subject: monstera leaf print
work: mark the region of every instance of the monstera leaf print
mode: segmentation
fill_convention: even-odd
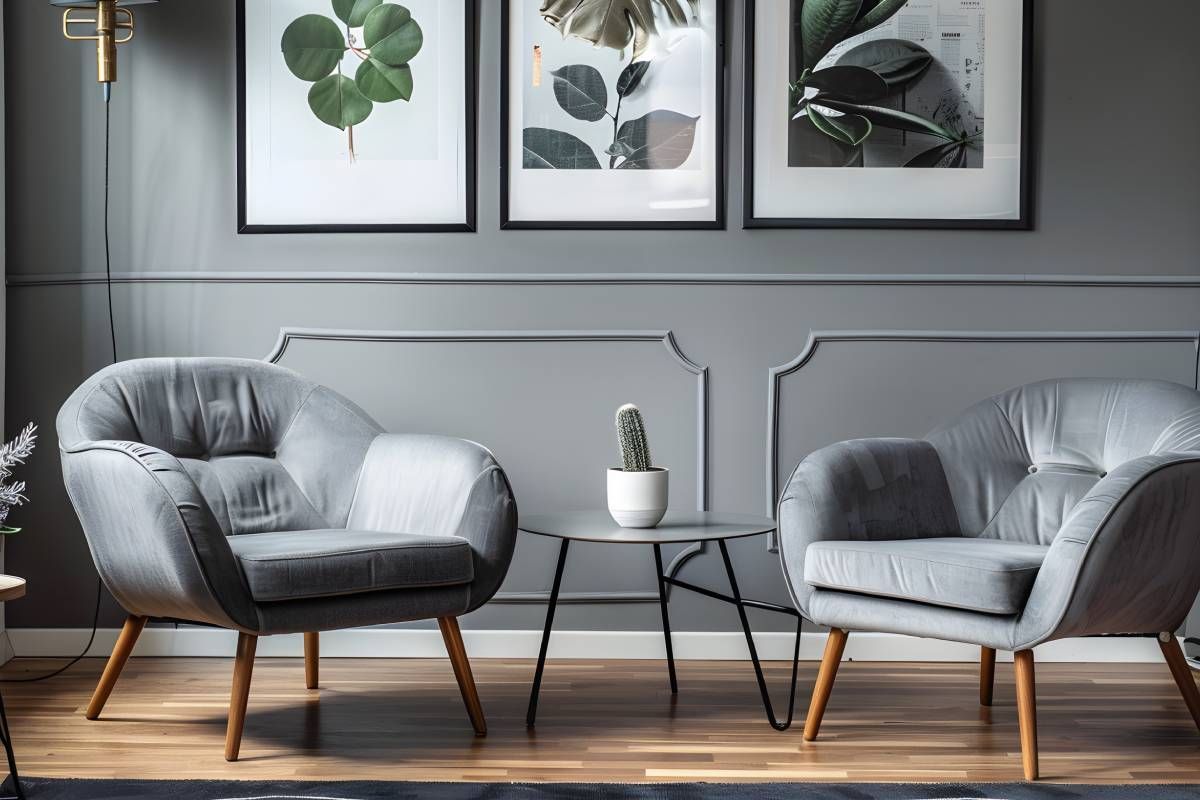
[[[644,55],[652,38],[659,33],[655,13],[656,9],[663,10],[671,26],[686,27],[698,13],[699,0],[544,0],[540,12],[544,19],[558,30],[565,37],[579,38],[595,46],[623,51],[633,44],[633,58],[636,62]]]
[[[865,42],[841,55],[834,66],[817,67],[842,42],[878,27],[900,12],[909,0],[793,0],[793,49],[800,75],[792,82],[791,112],[794,136],[810,145],[824,135],[835,142],[837,149],[821,156],[847,165],[862,164],[862,147],[877,129],[883,128],[930,137],[934,146],[906,164],[911,167],[952,168],[961,166],[976,137],[915,114],[883,104],[907,91],[926,74],[934,62],[933,55],[916,43],[898,39],[882,39]]]
[[[884,23],[898,13],[908,0],[802,0],[794,24],[796,51],[800,58],[802,70],[811,70],[840,42],[868,31]]]

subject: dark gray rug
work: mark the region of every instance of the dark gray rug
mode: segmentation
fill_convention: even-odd
[[[627,785],[609,784],[500,784],[381,782],[343,782],[331,783],[295,782],[71,780],[69,780],[28,778],[21,780],[29,800],[291,800],[557,800],[595,800],[602,797],[623,800],[1082,800],[1200,800],[1200,785],[1076,786],[1045,784],[687,784]]]

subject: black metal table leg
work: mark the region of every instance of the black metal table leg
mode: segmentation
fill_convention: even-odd
[[[9,771],[12,780],[14,795],[2,797],[0,800],[24,800],[24,794],[21,786],[5,709],[2,695],[0,695],[0,740],[3,744],[6,753]]]
[[[678,688],[675,664],[673,654],[673,649],[666,591],[667,586],[664,574],[661,547],[658,543],[653,545],[657,578],[662,625],[665,641],[670,683],[672,694],[678,694]]]
[[[538,701],[555,611],[557,605],[570,539],[562,538],[554,579],[552,585],[538,661],[532,686],[526,719],[527,727],[534,727],[536,718]]]
[[[734,602],[736,606],[747,643],[763,703],[771,726],[778,731],[785,731],[791,726],[794,714],[796,688],[801,630],[804,620],[797,614],[797,629],[787,719],[783,722],[779,722],[775,715],[745,609],[746,605],[741,596],[732,563],[725,540],[719,540],[718,544],[725,566]]]

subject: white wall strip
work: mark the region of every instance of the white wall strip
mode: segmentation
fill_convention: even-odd
[[[386,658],[443,658],[446,653],[438,630],[376,628],[322,633],[321,657]],[[549,658],[596,659],[664,659],[662,633],[651,631],[555,631],[551,641]],[[850,637],[845,656],[859,661],[942,662],[976,662],[980,651],[974,646],[879,633],[854,633]],[[1163,659],[1154,638],[1106,637],[1057,641],[1036,648],[1038,661],[1072,663],[1158,663]],[[237,635],[224,629],[151,627],[142,634],[135,651],[136,656],[233,657]],[[747,660],[745,640],[741,632],[674,632],[675,657],[681,660]],[[83,629],[44,629],[22,628],[8,631],[19,657],[64,657],[76,655],[90,632]],[[540,638],[539,631],[479,631],[462,632],[471,658],[536,658]],[[299,634],[261,638],[257,655],[264,657],[301,657],[303,640]],[[755,640],[763,659],[789,660],[794,633],[756,633]],[[824,633],[805,632],[800,653],[803,660],[818,661],[824,646]],[[118,629],[101,629],[88,655],[106,657],[117,639]],[[999,660],[1011,661],[1011,654],[999,653]]]
[[[281,271],[157,271],[114,273],[113,282],[119,284],[187,283],[264,284],[316,284],[479,285],[657,285],[872,286],[1075,286],[1147,288],[1200,288],[1200,276],[1196,275],[994,274],[928,274],[660,273],[429,273]],[[106,281],[103,273],[68,272],[9,274],[6,283],[13,287],[101,284]]]

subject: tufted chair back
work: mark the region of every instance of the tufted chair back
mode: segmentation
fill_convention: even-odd
[[[1140,457],[1166,453],[1200,451],[1200,410],[1193,390],[1174,383],[1142,380],[1072,379],[1033,383],[984,401],[927,437],[939,454],[948,479],[963,535],[1046,545],[1052,543],[1066,516],[1100,479],[1120,465]]]
[[[150,359],[123,363],[100,372],[76,391],[60,414],[59,441],[68,451],[87,442],[110,441],[138,442],[176,457],[207,501],[225,536],[273,531],[345,528],[358,479],[369,445],[382,429],[349,400],[284,368],[256,361],[237,359]]]

